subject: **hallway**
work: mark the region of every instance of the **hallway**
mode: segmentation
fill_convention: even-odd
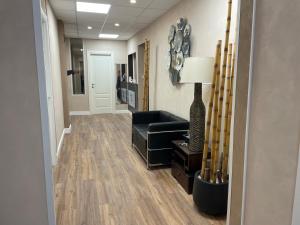
[[[148,171],[140,156],[131,147],[131,118],[128,114],[109,115],[83,116],[72,117],[72,126],[73,130],[71,135],[66,136],[59,161],[55,171],[55,181],[57,225],[142,225],[146,224],[161,225],[225,225],[225,218],[216,219],[202,216],[193,205],[192,196],[188,196],[171,175],[169,169],[165,169]]]

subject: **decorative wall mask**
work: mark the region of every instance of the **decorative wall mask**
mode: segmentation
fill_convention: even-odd
[[[183,34],[181,30],[178,30],[175,35],[174,43],[175,49],[175,50],[177,53],[181,51],[182,43],[183,45]]]
[[[170,47],[170,49],[168,55],[169,58],[167,66],[168,66],[170,77],[172,84],[175,85],[180,81],[180,72],[183,67],[185,58],[190,57],[191,41],[190,42],[191,29],[191,25],[187,23],[187,19],[185,18],[180,18],[177,20],[176,27],[175,25],[171,25],[169,33],[168,40]]]
[[[176,32],[176,28],[173,24],[170,29],[168,40],[170,44],[171,44],[174,39],[174,37]]]
[[[183,34],[184,32],[184,38],[187,39],[190,37],[191,31],[191,25],[189,24],[188,23],[185,27]]]
[[[184,55],[185,58],[190,56],[190,41],[189,40],[185,40],[183,43],[182,47],[182,51]]]

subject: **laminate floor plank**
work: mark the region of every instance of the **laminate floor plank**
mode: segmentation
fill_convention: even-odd
[[[215,218],[206,216],[198,212],[193,203],[192,196],[187,194],[172,176],[170,169],[163,169],[147,170],[144,162],[136,151],[131,147],[131,118],[128,114],[83,116],[72,116],[72,134],[66,135],[57,166],[54,170],[55,186],[55,201],[57,225],[225,225],[225,218]]]

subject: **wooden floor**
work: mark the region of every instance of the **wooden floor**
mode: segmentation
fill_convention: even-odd
[[[170,174],[170,169],[147,170],[141,158],[131,147],[131,118],[127,114],[121,115],[83,116],[72,117],[72,134],[66,136],[59,161],[55,171],[55,181],[57,225],[173,225],[225,225],[224,218],[214,219],[200,214],[193,204],[192,197],[187,194]]]

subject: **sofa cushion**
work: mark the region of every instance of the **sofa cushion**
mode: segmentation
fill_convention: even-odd
[[[161,111],[160,114],[160,122],[167,122],[182,121],[187,121],[183,119],[170,113],[165,111]]]
[[[160,115],[160,119],[159,117],[160,122],[172,122],[173,120],[172,119],[167,113],[161,112]]]
[[[133,113],[132,118],[132,123],[135,124],[147,124],[157,122],[159,122],[160,112],[161,111],[152,111],[150,112],[137,112]]]

